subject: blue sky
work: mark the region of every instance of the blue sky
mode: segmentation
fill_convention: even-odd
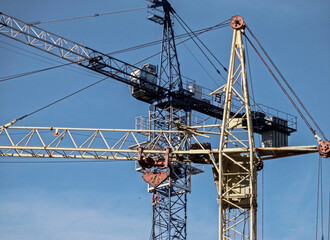
[[[135,172],[133,163],[114,162],[110,163],[42,164],[0,164],[0,238],[12,240],[45,239],[124,239],[148,239],[151,226],[151,198],[139,173]],[[179,0],[173,2],[173,6],[186,23],[194,30],[214,25],[238,14],[242,16],[301,98],[328,137],[330,130],[328,122],[330,55],[329,39],[330,1],[274,1],[195,1]],[[265,162],[264,175],[264,239],[280,239],[289,240],[314,238],[315,232],[317,177],[317,154],[308,155]],[[100,128],[134,128],[134,117],[147,114],[148,105],[137,101],[129,95],[127,86],[110,80],[92,88],[65,101],[21,121],[16,125],[35,126],[85,127]],[[40,27],[105,53],[160,39],[161,27],[146,19],[146,10],[79,20],[44,24]],[[85,86],[102,77],[95,74],[77,70],[57,69],[1,83],[0,100],[1,124],[4,124]],[[26,21],[48,20],[135,8],[146,6],[149,2],[140,0],[112,1],[14,0],[2,4],[1,11]],[[188,200],[188,239],[217,239],[217,213],[216,192],[210,169],[206,166],[205,173],[193,178],[192,191]],[[0,67],[1,77],[53,66],[53,62],[23,51],[19,47],[55,59],[0,35]],[[284,111],[295,114],[293,109],[250,48],[250,55],[254,90],[257,101]],[[226,67],[228,65],[232,30],[227,28],[204,34],[201,38]],[[183,46],[179,46],[178,51],[183,74],[197,80],[199,84],[215,90],[216,86]],[[299,118],[297,132],[289,139],[290,145],[315,145],[315,140]],[[119,55],[115,57],[133,64],[159,50],[160,45],[149,49]],[[328,211],[329,178],[330,166],[326,158],[323,162],[324,170],[324,189],[325,217]],[[193,45],[186,43],[215,79],[219,79],[212,68]],[[175,25],[177,33],[183,33],[179,25]],[[155,64],[159,62],[157,58],[150,61]],[[261,232],[259,224],[259,237]]]

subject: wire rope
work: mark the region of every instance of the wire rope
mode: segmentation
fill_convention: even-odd
[[[282,80],[301,107],[307,115],[312,122],[316,128],[320,133],[325,140],[327,141],[327,138],[319,126],[313,118],[309,112],[300,99],[294,91],[291,86],[279,70],[275,64],[265,50],[252,32],[250,28],[247,25],[246,27],[251,35],[267,58],[276,71],[279,75]],[[315,134],[315,132],[309,123],[304,122],[311,127],[309,127],[313,134],[314,136]],[[247,38],[251,45],[252,45],[251,41]],[[287,92],[287,90],[285,94],[289,94]],[[307,120],[304,116],[304,118],[307,122]],[[295,104],[296,107],[295,108],[298,106]],[[299,112],[301,113],[300,109]]]
[[[21,117],[16,119],[18,121],[30,116],[47,108],[68,98],[85,90],[95,85],[104,81],[110,77],[106,77],[91,84],[70,94],[55,101],[30,113],[25,115]]]
[[[63,62],[44,56],[25,49],[17,46],[0,40],[0,42],[1,42],[15,48],[17,48],[21,50],[40,57],[38,58],[22,53],[17,51],[0,46],[1,47],[5,49],[16,53],[45,63],[53,65],[55,64],[51,62],[61,63],[62,65],[63,63]],[[95,78],[96,72],[91,72],[91,71],[84,68],[79,68],[78,66],[74,65],[67,65],[69,66],[65,66],[62,68],[85,76],[86,76]],[[110,81],[106,81],[108,83],[115,84],[119,84],[121,83]],[[41,59],[39,58],[43,58],[53,61],[52,62],[46,61]]]
[[[194,38],[194,37],[200,41],[201,43],[201,41],[196,35],[192,36],[193,35],[189,34],[190,37],[202,53],[208,61],[213,67],[216,71],[223,79],[225,82],[225,79],[218,68],[215,65],[207,55],[201,47]],[[181,19],[177,14],[173,16],[177,19],[177,20],[183,29],[188,33],[189,31],[191,32],[192,32],[190,28],[183,22],[183,23],[180,21]],[[223,65],[219,62],[222,67],[226,70]],[[204,43],[201,44],[205,47],[206,47]],[[186,30],[187,27],[189,30],[188,32],[187,28]],[[211,54],[211,55],[215,56],[212,54]],[[177,16],[179,17],[176,17]]]
[[[131,47],[119,50],[108,53],[109,55],[113,55],[135,50],[143,48],[148,47],[161,43],[163,40],[161,39],[159,40],[158,40],[150,42],[143,44],[138,45]],[[199,35],[206,32],[219,29],[220,28],[224,27],[224,23],[223,22],[210,27],[209,27],[201,29],[191,32],[197,35]],[[182,34],[177,35],[173,38],[177,39],[186,38],[184,37],[189,37],[189,35],[188,33],[184,33]]]
[[[215,84],[218,88],[219,86],[219,85],[216,81],[210,74],[206,69],[197,58],[188,47],[188,46],[185,45],[187,44],[183,44],[188,51],[193,57],[195,60],[200,66],[209,77]]]
[[[319,156],[318,173],[317,193],[317,200],[316,219],[316,227],[315,231],[316,237],[315,239],[317,240],[318,238],[318,230],[319,228],[318,223],[320,217],[321,223],[321,238],[322,240],[324,239],[323,224],[323,178],[322,174],[323,170],[322,163],[322,158],[323,157]],[[320,215],[319,217],[319,213],[320,211]]]
[[[10,46],[21,50],[34,55],[39,56],[39,58],[29,55],[1,46],[0,47],[18,54],[34,59],[38,61],[53,65],[54,65],[54,62],[57,63],[63,64],[63,62],[47,57],[25,49],[17,46],[0,40],[0,42],[1,42]],[[91,77],[95,77],[95,73],[93,72],[91,72],[85,69],[79,68],[78,67],[74,65],[72,67],[71,65],[67,67],[63,67],[64,69],[81,74],[87,76]],[[40,58],[42,58],[47,59],[51,61],[46,61]]]
[[[252,97],[254,105],[256,104],[255,99],[254,89],[252,77],[250,62],[249,52],[248,49],[248,45],[246,41],[246,37],[245,40],[245,44],[246,48],[245,46],[246,51],[247,61],[249,76],[249,77],[251,88]]]
[[[25,76],[46,71],[58,68],[65,66],[67,66],[73,64],[77,64],[80,62],[71,62],[69,63],[63,64],[47,68],[37,70],[23,73],[12,75],[4,77],[0,77],[0,82],[3,82],[11,80]]]
[[[211,55],[217,62],[221,65],[225,72],[228,72],[227,68],[222,64],[219,60],[209,49],[198,36],[197,37],[194,33],[181,17],[180,17],[176,12],[174,16],[176,16],[180,19],[179,23],[181,21],[189,30],[195,37],[203,46]],[[228,23],[229,26],[229,19],[227,20],[225,20],[224,23]]]
[[[136,65],[146,61],[147,60],[151,59],[152,58],[157,56],[163,52],[161,51],[158,52],[148,57],[141,60],[134,65]],[[186,39],[185,39],[175,45],[177,46],[183,44],[183,43],[188,41],[189,40],[193,38],[188,38]],[[200,32],[202,33],[198,33],[201,34],[205,32]]]
[[[328,202],[329,200],[328,213],[328,240],[330,240],[330,192],[329,190],[329,195]]]
[[[301,111],[296,104],[292,98],[286,90],[282,84],[271,69],[266,62],[257,49],[249,38],[245,35],[246,38],[261,60],[262,61],[281,89],[292,105],[305,123],[306,125],[313,134],[314,136],[315,132],[315,131],[310,124]]]
[[[265,172],[264,168],[262,171],[262,240],[264,240],[264,210],[265,206],[264,205],[264,170]]]
[[[148,8],[149,7],[142,7],[138,8],[124,10],[114,11],[113,12],[99,13],[88,15],[81,16],[75,17],[66,18],[50,20],[42,21],[40,21],[31,22],[28,24],[33,25],[37,25],[42,23],[46,23],[62,21],[73,20],[85,18],[97,17],[107,15],[109,15],[121,13],[134,11],[141,10]]]
[[[51,64],[48,62],[44,61],[43,61],[38,58],[25,54],[18,51],[13,50],[5,47],[4,46],[0,46],[2,48],[8,51],[13,52],[17,54],[19,54],[33,59],[44,62],[45,63]],[[0,42],[2,42],[1,40]],[[52,64],[54,63],[50,63]]]

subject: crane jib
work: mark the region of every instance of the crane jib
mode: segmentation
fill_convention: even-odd
[[[172,90],[166,87],[133,74],[136,69],[143,72],[145,70],[98,51],[52,33],[8,15],[0,12],[0,34],[66,60],[77,64],[95,72],[97,72],[135,88],[139,94],[132,94],[135,98],[141,101],[152,104],[162,109],[167,107],[169,104],[179,109],[183,109],[187,111],[193,110],[215,118],[222,119],[224,108],[214,99],[209,99],[198,97],[190,89],[186,88]],[[260,134],[266,131],[273,130],[277,130],[289,135],[297,130],[295,127],[283,126],[270,118],[261,111],[253,113],[253,123],[255,132]],[[144,72],[147,74],[152,74],[157,79],[157,73]],[[245,114],[240,114],[235,117],[240,118]],[[241,124],[244,128],[244,119]],[[132,81],[132,79],[138,79],[138,81]]]

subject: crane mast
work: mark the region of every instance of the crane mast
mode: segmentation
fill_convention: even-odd
[[[153,14],[149,16],[149,20],[153,21],[163,26],[163,35],[161,56],[161,60],[159,68],[159,86],[169,89],[165,98],[152,104],[150,108],[148,120],[149,129],[166,130],[175,130],[177,125],[191,125],[191,109],[188,105],[176,107],[177,100],[174,96],[175,92],[183,93],[182,79],[176,46],[173,25],[173,16],[174,10],[167,0],[151,0],[152,5],[148,7],[153,9]],[[203,172],[189,163],[175,163],[173,160],[167,171],[168,178],[164,181],[157,188],[148,186],[148,191],[158,195],[153,201],[153,220],[152,231],[150,239],[154,240],[173,239],[183,240],[187,239],[187,195],[191,190],[191,175]],[[176,147],[180,145],[181,139],[180,135],[173,133],[168,136],[172,146]],[[160,176],[163,172],[164,166],[159,168],[155,167],[144,173],[154,176]],[[188,150],[190,140],[188,137],[187,140],[181,147]],[[165,148],[169,145],[164,138],[163,143],[159,143],[161,147]],[[153,135],[150,140],[157,138],[157,135]],[[163,16],[159,16],[158,13],[163,13]]]
[[[153,219],[151,240],[187,239],[187,195],[191,190],[191,176],[204,171],[194,164],[208,164],[213,166],[213,176],[218,193],[219,215],[219,240],[232,239],[257,240],[257,171],[262,169],[264,160],[273,159],[322,151],[325,158],[330,155],[327,147],[308,146],[288,147],[286,139],[291,133],[296,131],[295,123],[288,125],[287,121],[270,116],[261,111],[251,110],[245,63],[245,53],[242,38],[246,24],[241,16],[233,16],[230,22],[233,31],[233,36],[227,83],[210,93],[210,100],[200,98],[183,86],[174,35],[172,17],[175,12],[167,0],[150,0],[152,9],[162,8],[164,16],[152,15],[149,19],[163,25],[163,36],[161,62],[159,72],[150,63],[140,68],[44,30],[0,12],[0,34],[89,69],[129,85],[132,95],[137,99],[151,104],[146,126],[134,130],[124,129],[96,129],[25,127],[17,127],[11,126],[15,121],[0,127],[0,157],[22,157],[80,159],[97,161],[120,160],[136,161],[136,169],[143,174],[143,178],[148,184],[148,191],[153,194]],[[279,146],[270,146],[255,147],[254,134],[264,134],[266,140],[273,131],[282,135],[284,140]],[[193,126],[191,119],[192,110],[217,118],[222,119],[222,123],[202,126]],[[219,142],[219,147],[215,149],[199,140],[216,137]],[[23,137],[15,135],[15,131],[26,131]],[[219,99],[225,103],[219,107],[215,99]],[[219,132],[211,131],[215,127]]]
[[[257,169],[258,163],[255,152],[254,135],[251,113],[249,92],[246,73],[245,54],[242,38],[245,25],[244,21],[240,16],[236,16],[231,19],[231,24],[233,31],[232,43],[227,83],[212,93],[215,94],[225,94],[224,111],[222,122],[219,147],[219,162],[216,168],[214,168],[214,175],[218,192],[219,216],[219,239],[234,239],[236,235],[241,239],[248,239],[255,240],[257,231],[256,227],[257,215]],[[230,157],[225,153],[225,149],[240,149],[238,156]],[[234,99],[241,103],[233,117],[230,113]],[[238,113],[242,114],[242,118],[235,118]],[[249,225],[249,229],[245,228]]]

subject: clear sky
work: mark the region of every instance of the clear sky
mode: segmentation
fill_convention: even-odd
[[[41,164],[0,164],[0,239],[15,240],[96,239],[137,240],[148,239],[151,227],[151,195],[147,193],[146,186],[139,173],[134,171],[134,163],[113,162],[109,163]],[[329,44],[330,2],[325,0],[308,1],[304,0],[285,1],[281,0],[267,1],[253,0],[249,1],[173,0],[172,6],[193,30],[215,25],[237,14],[242,16],[301,98],[323,130],[329,136],[329,97],[330,49]],[[264,164],[264,237],[268,240],[297,240],[315,238],[317,178],[318,154],[269,161]],[[54,106],[21,121],[16,125],[100,128],[134,128],[135,116],[147,115],[148,105],[137,101],[130,96],[127,86],[109,80]],[[161,39],[161,27],[146,19],[147,10],[72,21],[39,24],[42,28],[105,53]],[[91,72],[61,68],[0,83],[0,125],[4,124],[85,86],[103,77]],[[2,2],[0,11],[26,21],[41,21],[144,7],[150,3],[146,1],[82,0],[14,0]],[[193,178],[192,191],[188,198],[188,240],[217,239],[217,196],[210,169],[206,166],[205,173]],[[28,50],[46,57],[55,58],[0,35],[0,77],[7,76],[53,66],[54,62],[23,50]],[[251,68],[256,101],[293,114],[294,110],[250,48]],[[201,38],[224,65],[228,66],[232,29],[226,28],[205,34]],[[197,63],[184,46],[179,46],[178,52],[183,74],[196,80],[201,85],[214,90],[217,86]],[[293,134],[288,141],[291,146],[315,145],[316,141],[300,119],[298,119],[298,132]],[[329,199],[330,163],[326,158],[323,162],[324,176],[324,227],[326,232]],[[159,45],[145,50],[115,55],[118,58],[133,64],[161,49]],[[213,78],[222,83],[212,68],[193,44],[186,44],[202,63]],[[258,235],[261,240],[261,178],[259,173],[259,216]],[[184,33],[179,25],[175,24],[176,33]],[[150,63],[159,64],[159,58],[153,58]],[[1,158],[0,161],[16,160]]]

